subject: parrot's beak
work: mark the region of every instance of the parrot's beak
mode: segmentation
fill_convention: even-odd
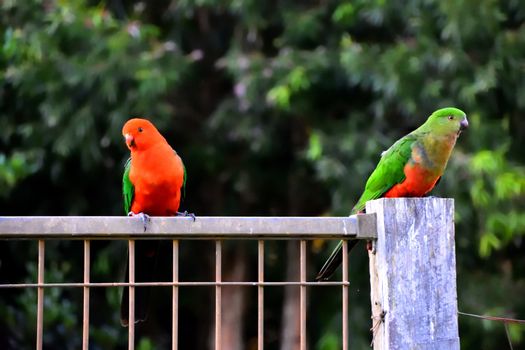
[[[460,126],[460,130],[462,131],[468,128],[469,124],[467,118],[465,117],[462,121],[461,119]]]
[[[135,143],[134,138],[131,134],[127,133],[123,136],[125,137],[126,144],[130,149],[135,146]]]

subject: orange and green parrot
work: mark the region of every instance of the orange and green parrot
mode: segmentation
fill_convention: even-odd
[[[183,161],[149,120],[136,118],[128,120],[123,127],[122,132],[131,155],[125,165],[123,177],[123,196],[125,213],[130,216],[138,216],[143,222],[145,232],[150,216],[164,216],[189,215],[194,218],[193,214],[178,212],[181,198],[184,194],[186,179],[186,172]],[[137,241],[135,249],[135,282],[153,282],[154,274],[158,245],[158,241]],[[135,321],[140,322],[146,319],[151,287],[136,287],[135,292]],[[129,303],[128,287],[123,290],[121,306],[121,322],[124,327],[128,325]],[[125,277],[127,282],[129,268],[128,265]]]
[[[379,163],[366,182],[365,189],[358,201],[352,209],[351,214],[363,213],[367,201],[385,197],[389,198],[396,197],[423,197],[431,191],[442,176],[459,134],[468,127],[468,121],[464,112],[456,108],[449,107],[438,110],[431,114],[427,121],[418,128],[397,141],[387,150],[383,152]],[[317,281],[328,279],[342,263],[342,242],[340,242],[332,253],[319,272],[316,278]],[[347,243],[349,251],[357,244],[358,240],[352,240]]]

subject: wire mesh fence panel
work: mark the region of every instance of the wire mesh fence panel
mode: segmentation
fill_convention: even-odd
[[[111,310],[99,310],[99,305],[93,305],[93,291],[102,288],[118,288],[127,287],[128,303],[127,343],[130,350],[135,348],[139,339],[135,322],[137,317],[136,300],[137,288],[148,286],[160,288],[169,286],[171,298],[171,329],[170,340],[172,349],[178,349],[181,335],[179,318],[181,311],[180,288],[214,288],[213,335],[211,341],[214,349],[221,349],[231,336],[224,333],[224,319],[232,310],[224,296],[225,288],[256,288],[255,310],[255,347],[262,350],[273,335],[267,332],[265,325],[267,288],[278,288],[291,287],[298,288],[297,298],[300,312],[296,315],[299,328],[299,344],[301,349],[308,349],[308,288],[329,286],[342,288],[344,315],[348,310],[348,270],[344,268],[342,280],[317,282],[308,279],[308,242],[317,239],[372,239],[375,232],[375,219],[372,214],[348,217],[328,218],[306,217],[200,217],[194,222],[189,218],[152,218],[145,233],[141,221],[125,217],[0,217],[0,240],[33,240],[37,242],[37,280],[12,283],[0,283],[0,292],[7,290],[21,290],[37,288],[35,340],[37,349],[42,349],[46,339],[46,290],[80,288],[81,296],[78,308],[82,321],[77,334],[84,350],[96,345],[91,338],[93,333],[99,341],[100,335],[96,332],[90,332],[90,325],[103,313]],[[83,245],[83,255],[81,273],[75,281],[49,281],[45,278],[48,266],[44,264],[46,241],[60,241],[79,240]],[[172,255],[170,273],[169,280],[136,281],[136,243],[144,239],[169,242]],[[128,247],[128,268],[127,283],[121,279],[98,281],[94,280],[92,263],[97,253],[93,249],[93,241],[126,240]],[[179,273],[185,262],[181,257],[179,247],[180,242],[204,240],[214,244],[215,259],[212,263],[215,269],[212,280],[181,280]],[[288,280],[266,280],[265,265],[269,262],[264,258],[269,249],[265,243],[274,241],[294,241],[298,247],[298,275]],[[225,244],[233,240],[250,240],[256,243],[255,278],[246,280],[234,280],[228,279],[224,264]],[[348,346],[347,316],[342,315],[343,345]],[[345,252],[344,261],[348,260]]]

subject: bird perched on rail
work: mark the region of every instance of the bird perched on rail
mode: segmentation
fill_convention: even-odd
[[[464,112],[456,108],[449,107],[438,110],[431,114],[427,121],[418,128],[397,141],[387,150],[382,153],[379,163],[366,182],[365,189],[358,201],[352,209],[351,214],[362,213],[365,209],[366,202],[375,199],[384,197],[388,198],[395,197],[423,197],[432,190],[441,177],[443,173],[460,132],[468,127],[468,121]],[[342,242],[340,242],[332,253],[319,272],[316,278],[317,281],[329,279],[342,262]],[[357,244],[358,240],[350,240],[347,245],[349,251]]]
[[[141,219],[146,232],[149,216],[163,216],[190,215],[195,219],[193,214],[178,212],[180,203],[185,190],[186,178],[186,171],[182,160],[152,123],[145,119],[136,118],[128,120],[123,127],[122,132],[131,155],[125,165],[123,177],[123,195],[125,212],[130,216],[136,216]],[[135,282],[153,282],[158,248],[158,241],[141,241],[136,243],[135,254]],[[135,287],[135,323],[146,319],[151,287]],[[123,326],[127,326],[129,321],[129,301],[128,288],[124,287],[121,305],[121,322]],[[129,264],[124,278],[128,279]]]

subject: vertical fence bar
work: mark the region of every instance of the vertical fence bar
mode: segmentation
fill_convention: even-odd
[[[306,350],[306,285],[301,284],[300,289],[300,350]],[[300,244],[300,282],[302,283],[306,282],[306,241],[301,239]]]
[[[264,350],[264,286],[259,283],[258,290],[258,350]],[[260,283],[264,282],[264,241],[259,239],[258,244],[258,282]]]
[[[178,286],[173,285],[172,290],[172,350],[177,350],[178,346]],[[172,263],[173,273],[172,277],[174,283],[179,281],[179,240],[173,240],[173,259]]]
[[[221,335],[222,331],[221,327],[222,317],[221,307],[222,291],[220,285],[216,285],[215,290],[215,350],[221,350],[222,346],[222,342]],[[216,242],[216,261],[215,282],[222,282],[222,241],[218,240]]]
[[[45,251],[45,240],[38,240],[38,271],[37,282],[39,286],[37,290],[37,324],[36,349],[41,350],[43,343],[43,318],[44,296],[44,287],[42,286],[44,283],[44,273]]]
[[[83,286],[83,328],[82,335],[83,333],[82,344],[82,350],[89,350],[89,334],[90,312],[89,308],[90,302],[90,291],[89,286]],[[87,284],[90,282],[90,241],[85,239],[84,244],[84,283]]]
[[[343,240],[342,245],[342,252],[343,256],[342,265],[342,280],[343,284],[342,289],[342,332],[343,350],[347,350],[349,345],[348,342],[348,288],[348,246],[347,248],[348,242],[347,240]]]
[[[129,293],[129,308],[128,315],[129,319],[128,326],[128,350],[134,350],[135,326],[135,285],[134,287],[135,279],[135,240],[128,240],[129,262],[129,274],[128,279],[130,284],[128,289]]]

